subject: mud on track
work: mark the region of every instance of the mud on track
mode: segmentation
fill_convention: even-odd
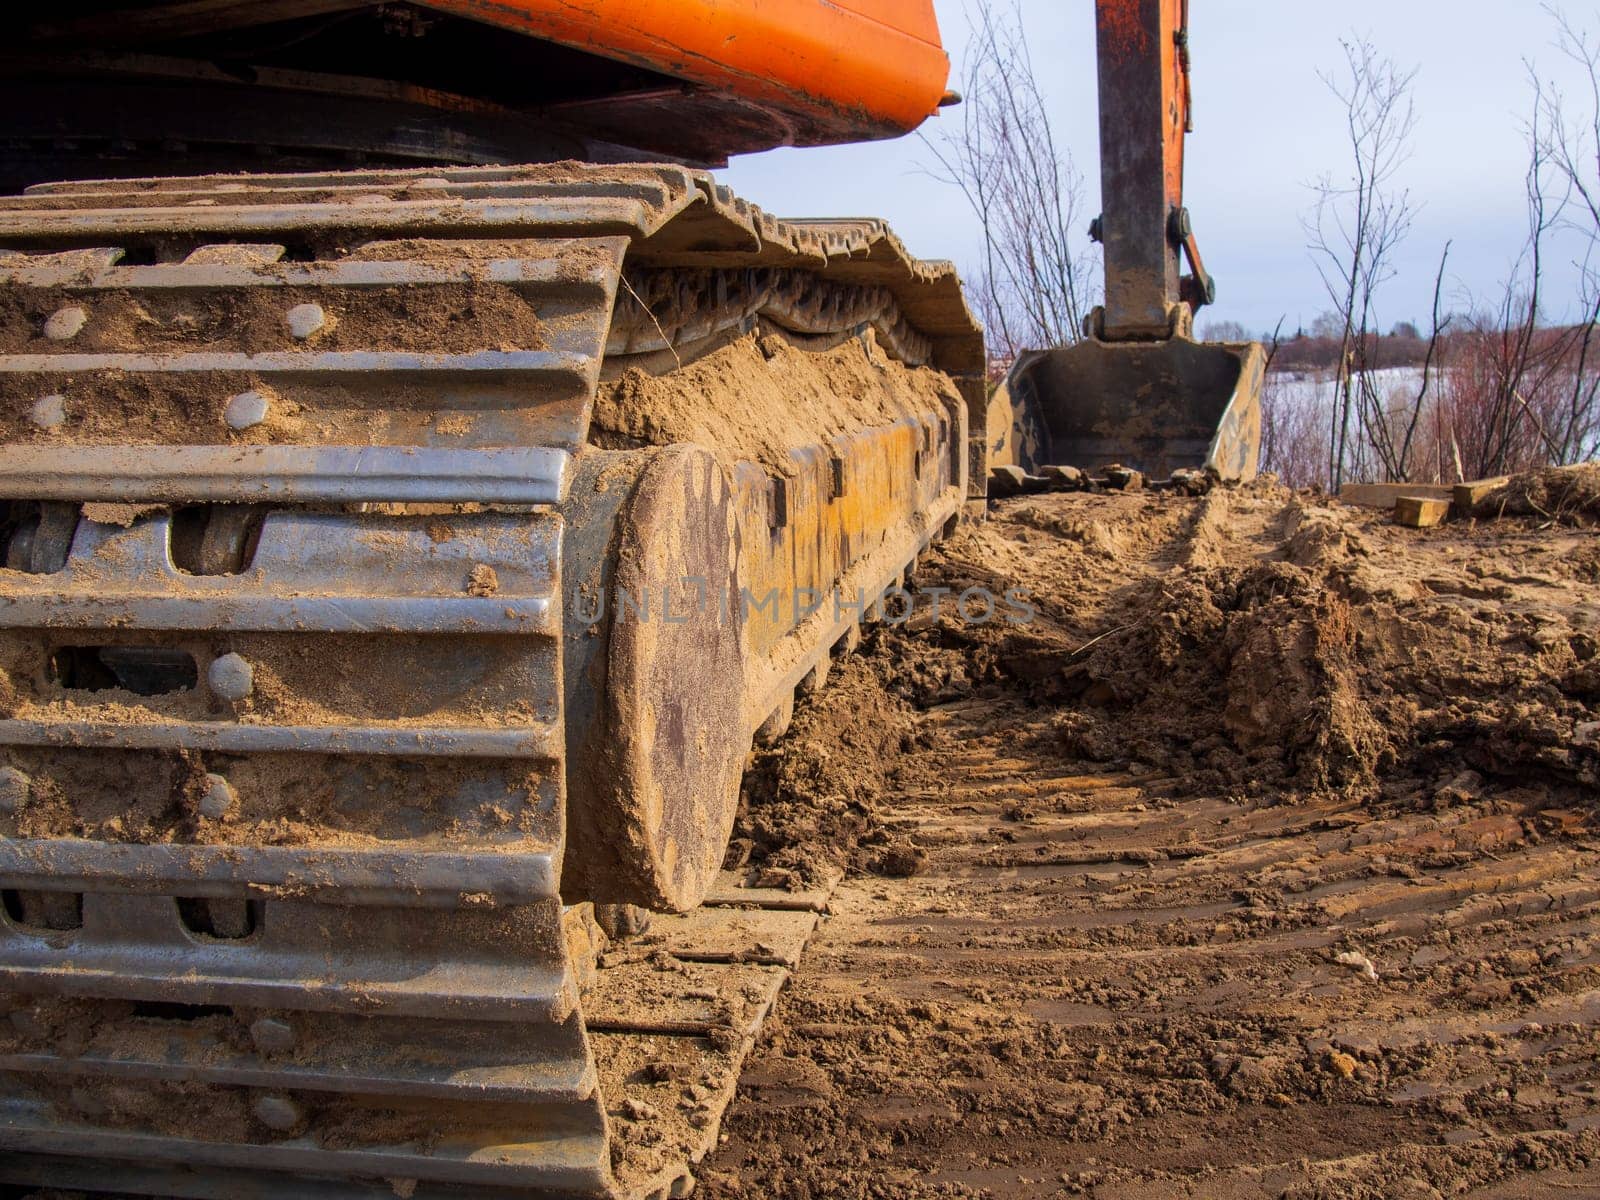
[[[1146,495],[1054,496],[1006,502],[924,564],[923,585],[1029,587],[1041,616],[1025,630],[924,620],[874,633],[750,777],[742,832],[753,859],[806,877],[834,862],[853,868],[751,1062],[702,1191],[709,1198],[934,1197],[1549,1197],[1600,1194],[1600,846],[1594,829],[1600,749],[1600,538],[1581,511],[1403,531],[1384,517],[1261,486],[1194,499]]]

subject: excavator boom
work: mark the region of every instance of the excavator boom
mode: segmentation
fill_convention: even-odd
[[[1259,392],[1265,357],[1258,346],[1212,346],[1192,340],[1195,312],[1215,299],[1215,284],[1204,267],[1184,195],[1185,138],[1193,126],[1187,0],[1095,0],[1099,70],[1102,212],[1091,232],[1104,246],[1105,304],[1090,315],[1082,342],[1020,356],[1001,394],[1001,432],[990,465],[1017,465],[1030,472],[1054,464],[1093,469],[1120,464],[1160,478],[1182,469],[1207,469],[1226,479],[1250,479],[1259,467]],[[1011,405],[1009,433],[1003,408]]]
[[[1183,212],[1185,134],[1190,126],[1187,33],[1188,0],[1097,0],[1097,27],[1103,208],[1099,235],[1104,248],[1106,299],[1101,335],[1109,341],[1156,340],[1169,336],[1180,295],[1181,248],[1173,235],[1175,215]]]

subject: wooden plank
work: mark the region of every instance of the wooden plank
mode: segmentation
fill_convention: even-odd
[[[682,960],[704,962],[747,962],[794,967],[819,920],[815,912],[724,908],[703,908],[681,916],[657,916],[639,945],[657,947]]]
[[[1469,515],[1488,495],[1509,483],[1509,477],[1504,476],[1455,485],[1453,492],[1453,500],[1459,515]]]
[[[822,913],[827,911],[828,903],[842,876],[842,872],[830,867],[817,886],[796,889],[774,886],[760,886],[764,879],[776,873],[756,869],[721,872],[704,902],[708,905],[722,907],[752,907],[781,911]]]
[[[1424,497],[1449,501],[1453,499],[1453,488],[1448,485],[1436,485],[1389,483],[1349,483],[1342,486],[1338,498],[1343,503],[1355,506],[1391,510],[1400,497]]]
[[[1450,500],[1420,496],[1406,495],[1396,499],[1394,509],[1395,519],[1399,524],[1415,528],[1430,528],[1442,525],[1449,517],[1451,506]]]

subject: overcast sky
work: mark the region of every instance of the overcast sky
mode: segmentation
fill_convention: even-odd
[[[1419,68],[1414,92],[1418,115],[1415,151],[1402,176],[1422,209],[1400,259],[1400,274],[1381,299],[1380,321],[1427,321],[1435,266],[1446,239],[1454,239],[1446,298],[1462,308],[1470,294],[1488,295],[1508,274],[1527,229],[1522,190],[1526,156],[1522,126],[1531,103],[1525,62],[1534,61],[1545,75],[1575,87],[1574,70],[1553,46],[1554,29],[1537,0],[1344,0],[1336,4],[1265,0],[1195,0],[1191,19],[1196,125],[1189,149],[1187,197],[1209,268],[1219,280],[1219,304],[1201,320],[1238,320],[1254,330],[1269,329],[1284,315],[1289,329],[1330,307],[1306,249],[1302,220],[1314,199],[1309,185],[1325,170],[1343,170],[1348,157],[1340,106],[1317,76],[1342,64],[1341,37],[1365,34],[1402,66]],[[862,146],[781,151],[738,159],[722,177],[748,199],[784,216],[883,216],[922,257],[951,259],[968,272],[976,259],[978,229],[957,191],[928,177],[929,151],[914,137]],[[1059,135],[1091,182],[1090,210],[1098,211],[1098,153],[1092,0],[1021,0],[1039,74],[1046,83]],[[935,0],[942,29],[958,78],[972,0]],[[1574,0],[1567,9],[1577,23],[1600,29],[1600,3]]]

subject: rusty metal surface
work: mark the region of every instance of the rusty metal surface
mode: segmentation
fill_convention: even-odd
[[[62,420],[19,421],[0,448],[0,498],[9,506],[0,594],[0,666],[9,682],[0,751],[13,782],[0,830],[0,1180],[85,1187],[85,1155],[128,1190],[175,1195],[323,1195],[371,1195],[376,1180],[418,1181],[416,1195],[664,1195],[683,1184],[688,1161],[638,1179],[612,1173],[607,1119],[577,995],[592,966],[567,927],[594,900],[690,907],[715,885],[738,770],[757,724],[850,643],[857,617],[832,612],[760,620],[733,635],[702,622],[646,645],[565,623],[568,590],[585,571],[705,567],[751,588],[883,589],[950,523],[964,500],[970,456],[964,403],[796,451],[792,478],[654,448],[613,456],[587,445],[590,404],[607,348],[636,349],[644,312],[612,320],[624,274],[702,314],[726,272],[768,271],[764,316],[821,337],[884,323],[907,356],[968,377],[982,373],[981,341],[949,266],[916,262],[878,222],[780,223],[693,173],[670,167],[213,178],[52,186],[0,206],[0,286],[96,310],[118,295],[159,306],[217,301],[285,310],[315,287],[329,313],[369,289],[510,288],[537,311],[542,329],[496,333],[515,344],[418,351],[402,320],[361,329],[374,349],[107,346],[85,354],[70,337],[0,357],[0,387],[24,414],[39,396],[60,395]],[[257,385],[300,420],[233,425],[230,402]],[[215,1128],[175,1133],[150,1117],[172,1095],[220,1114]],[[428,1152],[399,1114],[425,1095],[450,1147]],[[606,714],[652,731],[621,764],[603,754]],[[105,812],[175,813],[161,836],[122,837]],[[95,1097],[131,1087],[156,1108],[124,1120]],[[621,458],[633,463],[606,494],[575,486]],[[721,740],[704,762],[683,752],[710,726]],[[603,862],[632,885],[602,896]],[[378,1114],[368,1126],[339,1123],[350,1110]],[[44,796],[67,818],[42,824]],[[124,424],[87,423],[114,408]]]
[[[1103,337],[1113,341],[1168,337],[1173,327],[1172,309],[1179,303],[1180,247],[1172,232],[1172,217],[1183,205],[1184,135],[1188,120],[1185,58],[1179,55],[1178,37],[1186,0],[1097,0],[1102,215],[1100,226],[1104,246],[1106,294]]]
[[[256,893],[327,899],[345,906],[412,906],[454,908],[461,904],[464,880],[471,878],[472,894],[509,905],[533,903],[556,892],[556,856],[536,846],[485,843],[348,850],[261,846],[136,845],[83,839],[0,841],[0,886],[21,890],[45,880],[74,892],[115,891],[201,897],[242,898]]]
[[[240,504],[270,501],[305,504],[379,502],[549,504],[560,499],[569,453],[552,447],[498,447],[479,450],[444,448],[229,446],[92,446],[62,447],[29,445],[0,447],[0,498],[128,503],[213,502]]]
[[[753,730],[784,704],[809,676],[825,676],[830,656],[862,618],[847,606],[875,598],[894,585],[917,554],[945,531],[960,511],[966,495],[966,410],[954,403],[941,413],[836,439],[829,447],[795,452],[796,471],[777,492],[766,475],[742,463],[735,479],[745,547],[744,584],[755,597],[816,593],[822,599],[816,611],[796,621],[792,604],[783,611],[753,609],[748,616],[750,642],[757,655],[748,689],[747,720]]]
[[[1049,464],[1097,469],[1117,463],[1161,480],[1180,469],[1206,468],[1229,480],[1253,479],[1258,469],[1260,438],[1260,398],[1264,354],[1258,345],[1220,346],[1177,338],[1151,343],[1111,343],[1092,340],[1019,359],[1005,386],[1013,416],[1012,462],[1032,473]]]
[[[329,634],[559,634],[559,614],[555,599],[562,530],[554,519],[482,514],[454,522],[448,542],[430,536],[426,518],[399,519],[372,515],[339,516],[282,509],[263,515],[248,560],[249,572],[201,574],[179,568],[173,557],[174,517],[160,510],[124,529],[74,515],[69,554],[56,570],[8,578],[0,598],[0,628],[119,628],[171,631],[318,631]],[[475,566],[494,564],[498,583],[494,595],[473,595],[462,590],[462,581]],[[393,565],[397,553],[410,561],[406,575],[397,578]]]

